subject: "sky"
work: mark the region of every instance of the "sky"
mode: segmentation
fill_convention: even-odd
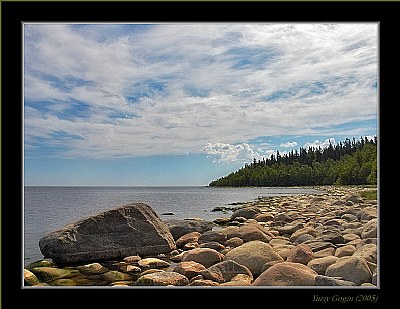
[[[23,60],[23,97],[24,185],[108,186],[203,186],[244,166],[246,162],[267,157],[278,151],[282,154],[301,147],[322,146],[354,138],[378,136],[379,109],[378,90],[379,62],[379,25],[375,23],[185,23],[132,24],[24,23],[23,28],[24,41]]]

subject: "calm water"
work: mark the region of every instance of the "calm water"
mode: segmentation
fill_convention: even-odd
[[[144,202],[151,206],[162,220],[177,219],[182,219],[194,217],[211,221],[219,217],[229,217],[230,213],[226,214],[210,211],[217,206],[224,206],[236,202],[246,202],[254,200],[261,196],[293,195],[311,193],[320,193],[320,191],[306,188],[226,188],[204,187],[24,187],[24,237],[23,244],[25,265],[32,262],[43,258],[38,245],[39,239],[48,233],[61,227],[66,224],[85,217],[124,204],[132,202]],[[173,213],[173,215],[163,215],[163,213]]]

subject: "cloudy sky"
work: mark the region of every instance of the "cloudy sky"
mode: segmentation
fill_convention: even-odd
[[[333,143],[348,139],[377,135],[378,111],[378,23],[307,24],[212,23],[162,24],[24,24],[24,180],[27,185],[206,185],[213,180],[236,170],[254,158],[268,157],[279,149],[280,153],[314,145],[323,147],[330,139]]]

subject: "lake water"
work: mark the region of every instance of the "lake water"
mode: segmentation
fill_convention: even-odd
[[[195,217],[210,221],[220,217],[229,217],[230,213],[225,214],[211,211],[215,206],[226,206],[231,203],[252,201],[262,196],[268,196],[291,195],[321,193],[321,191],[309,188],[230,188],[208,187],[24,187],[23,221],[23,247],[24,265],[43,258],[39,248],[39,239],[50,232],[60,228],[66,224],[117,206],[132,202],[141,202],[149,204],[163,220],[191,218]],[[173,213],[173,215],[162,215],[165,213]]]

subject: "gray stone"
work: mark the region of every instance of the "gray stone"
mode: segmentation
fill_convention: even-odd
[[[198,232],[202,234],[207,231],[212,230],[213,226],[214,228],[214,223],[209,221],[194,219],[185,219],[183,220],[174,219],[170,220],[164,222],[166,223],[170,231],[170,232],[175,240],[176,240],[182,236],[191,232]]]
[[[358,219],[356,215],[345,213],[347,214],[345,214],[340,217],[348,222],[356,221],[356,223]]]
[[[343,237],[339,232],[332,230],[329,230],[325,231],[319,236],[316,238],[325,242],[329,242],[333,244],[342,244],[345,242]]]
[[[376,218],[368,221],[364,226],[362,231],[361,236],[362,239],[373,238],[377,238],[377,228],[378,222],[377,218]]]
[[[281,235],[291,235],[297,231],[298,230],[302,229],[305,226],[301,223],[297,223],[299,224],[289,224],[282,227],[276,227],[276,229],[280,234]]]
[[[375,244],[366,244],[362,246],[356,248],[354,253],[353,256],[363,257],[369,262],[374,263],[376,264],[378,260],[377,253],[377,245]]]
[[[363,209],[359,212],[357,213],[357,217],[361,220],[366,220],[368,221],[372,219],[377,218],[377,207],[371,206],[370,206]]]
[[[325,275],[326,269],[331,265],[335,263],[338,259],[338,257],[332,256],[328,256],[324,257],[318,258],[311,260],[312,261],[308,262],[307,267],[308,267],[316,272],[321,275]]]
[[[247,219],[254,218],[259,214],[261,213],[261,210],[257,207],[248,206],[250,207],[246,207],[239,209],[234,212],[233,213],[230,218],[232,220],[236,219],[238,217],[243,217]]]
[[[303,243],[303,242],[311,240],[315,238],[315,237],[309,234],[303,234],[301,235],[293,242],[295,245]]]
[[[361,285],[363,283],[371,283],[372,279],[372,274],[364,257],[360,257],[346,256],[338,259],[335,263],[330,265],[327,269],[325,275],[332,277],[340,277],[344,280],[353,282],[357,285]]]
[[[224,245],[227,240],[227,235],[224,233],[220,231],[216,231],[210,230],[211,231],[207,231],[201,234],[198,239],[199,244],[203,244],[202,243],[214,241]]]
[[[316,283],[316,285],[321,286],[356,286],[356,284],[354,282],[343,280],[337,278],[321,275],[317,275],[315,279]]]
[[[312,250],[314,252],[320,251],[328,248],[333,247],[334,249],[334,245],[330,242],[322,241],[314,239],[311,240],[303,242],[303,244],[307,244]]]
[[[176,248],[175,242],[167,226],[158,216],[151,207],[146,204],[140,203],[133,203],[116,207],[112,209],[90,217],[71,223],[56,231],[50,233],[40,239],[39,244],[40,249],[44,257],[48,257],[59,263],[65,264],[82,262],[121,259],[127,256],[134,255],[156,255],[160,253],[166,253]]]

